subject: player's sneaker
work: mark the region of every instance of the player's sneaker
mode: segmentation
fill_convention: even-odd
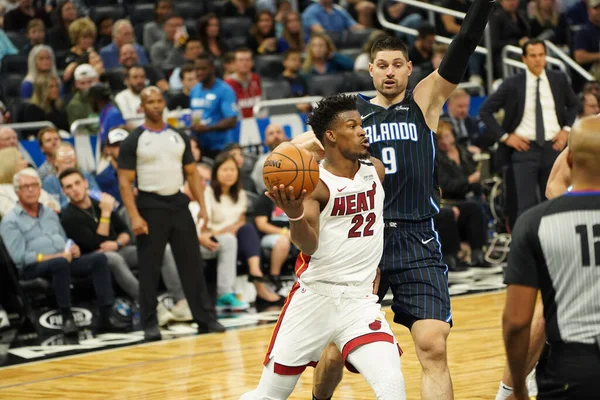
[[[183,322],[192,321],[193,319],[189,305],[186,299],[183,299],[175,304],[169,311],[174,317],[176,321]]]
[[[538,392],[538,389],[536,379],[536,372],[535,367],[528,376],[527,375],[526,382],[528,388],[529,396],[537,396]]]
[[[479,250],[473,250],[471,256],[471,266],[476,274],[481,275],[489,275],[502,273],[503,269],[502,265],[496,265],[492,264],[485,260],[485,255],[482,250],[478,249]]]
[[[235,293],[229,293],[219,297],[216,302],[216,310],[245,310],[249,308],[249,304],[238,299]]]
[[[469,267],[462,262],[459,262],[456,257],[451,255],[447,255],[443,257],[443,261],[448,267],[448,281],[451,283],[455,283],[473,277],[474,273]]]
[[[3,308],[0,307],[0,329],[6,328],[10,326],[10,324],[8,316],[6,312]]]

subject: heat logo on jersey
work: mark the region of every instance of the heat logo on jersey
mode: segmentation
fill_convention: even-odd
[[[331,214],[331,216],[336,216],[351,215],[374,209],[375,207],[375,194],[377,185],[374,181],[371,189],[365,192],[354,193],[345,196],[335,197],[333,207]]]
[[[393,122],[389,123],[382,123],[378,125],[373,125],[364,127],[366,135],[370,143],[375,143],[380,141],[403,140],[411,140],[417,143],[418,139],[417,127],[414,123],[398,122]]]

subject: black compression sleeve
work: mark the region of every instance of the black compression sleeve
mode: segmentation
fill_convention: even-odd
[[[470,58],[481,39],[490,13],[494,6],[494,1],[484,0],[475,0],[466,15],[463,21],[459,32],[450,45],[447,52],[440,65],[438,72],[443,78],[452,83],[457,84],[460,82],[466,70]]]

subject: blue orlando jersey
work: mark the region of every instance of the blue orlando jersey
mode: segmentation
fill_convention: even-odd
[[[236,96],[232,88],[226,83],[220,79],[216,79],[214,85],[210,88],[204,88],[202,83],[198,83],[190,92],[190,107],[192,111],[192,118],[194,122],[198,118],[202,124],[208,126],[213,125],[227,118],[238,117],[238,109]],[[201,145],[203,148],[213,150],[222,150],[226,145],[232,141],[232,128],[231,130],[210,132],[197,135]]]
[[[435,166],[436,152],[436,135],[427,125],[422,112],[412,97],[412,91],[407,91],[404,100],[386,109],[370,102],[371,98],[361,95],[357,95],[357,109],[361,115],[363,127],[369,140],[371,154],[382,161],[385,166],[386,176],[383,183],[385,193],[384,220],[405,220],[416,221],[430,218],[439,212],[440,196]]]

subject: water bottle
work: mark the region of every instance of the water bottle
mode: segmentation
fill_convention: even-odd
[[[102,192],[98,190],[89,190],[89,197],[97,201],[99,201],[101,200]],[[120,203],[119,202],[115,200],[114,210],[117,210],[120,205]]]
[[[65,246],[64,251],[65,252],[70,252],[71,249],[74,244],[74,241],[72,239],[68,239]]]

